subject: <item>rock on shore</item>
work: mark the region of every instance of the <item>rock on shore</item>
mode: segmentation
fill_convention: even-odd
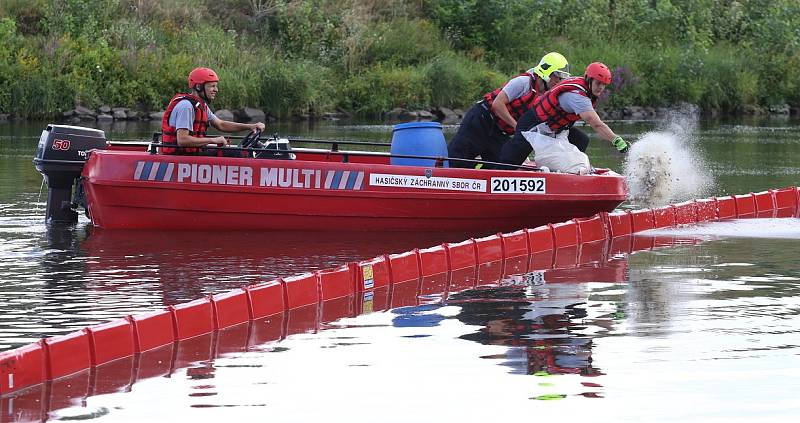
[[[83,121],[103,121],[101,122],[152,120],[161,121],[164,111],[149,111],[136,110],[126,107],[112,107],[104,104],[96,109],[78,105],[61,113],[61,118],[70,123],[77,124]],[[603,120],[644,120],[661,119],[677,109],[685,113],[687,109],[696,114],[701,114],[714,117],[719,114],[714,111],[701,111],[698,105],[691,104],[680,104],[668,107],[629,106],[613,109],[599,107],[598,112]],[[446,125],[458,125],[466,112],[461,109],[451,109],[447,107],[436,107],[430,110],[410,110],[398,107],[383,113],[381,118],[390,123],[398,123],[414,121],[436,121]],[[233,110],[223,109],[215,111],[215,115],[223,120],[245,122],[267,122],[274,121],[275,117],[258,108],[244,107],[246,108]],[[791,108],[786,104],[762,108],[749,107],[743,110],[744,115],[800,115],[800,110]],[[320,115],[300,114],[293,116],[293,120],[307,120],[312,119],[333,120],[346,119],[352,117],[349,113],[340,110],[330,113],[324,113]],[[0,113],[0,121],[15,117],[12,115]]]

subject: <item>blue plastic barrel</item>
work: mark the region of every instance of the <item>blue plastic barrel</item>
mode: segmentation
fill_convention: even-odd
[[[448,153],[445,139],[442,132],[442,125],[437,122],[412,122],[395,125],[393,129],[393,134],[390,151],[392,155],[406,155],[440,157],[447,157]],[[416,158],[405,158],[391,157],[390,163],[395,165],[434,167],[437,160]],[[448,167],[447,161],[444,161],[443,166]]]

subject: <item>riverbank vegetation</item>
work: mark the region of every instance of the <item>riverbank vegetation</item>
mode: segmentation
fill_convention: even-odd
[[[217,69],[222,81],[215,108],[257,107],[276,117],[319,114],[336,111],[375,116],[394,108],[467,107],[483,93],[504,83],[508,78],[535,65],[544,52],[560,51],[571,61],[573,73],[580,74],[588,63],[600,59],[615,71],[614,85],[604,107],[617,108],[629,105],[661,107],[685,102],[697,104],[705,112],[736,113],[773,108],[800,108],[800,4],[795,0],[180,0],[3,0],[0,4],[0,113],[22,118],[48,118],[79,105],[94,107],[101,105],[123,106],[146,111],[161,110],[172,94],[185,88],[188,71],[199,64]]]

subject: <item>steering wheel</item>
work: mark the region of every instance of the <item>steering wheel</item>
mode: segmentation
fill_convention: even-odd
[[[246,135],[242,140],[239,145],[240,148],[252,148],[258,145],[259,140],[262,132],[260,129],[256,129],[256,131],[251,132]]]

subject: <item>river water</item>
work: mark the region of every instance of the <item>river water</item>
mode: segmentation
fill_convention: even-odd
[[[473,421],[581,417],[598,421],[794,421],[800,412],[796,393],[800,387],[800,268],[797,264],[800,219],[773,219],[722,222],[658,232],[632,243],[643,247],[633,253],[607,246],[581,266],[569,265],[508,277],[487,288],[396,292],[345,318],[329,321],[319,316],[266,324],[277,328],[277,335],[257,337],[251,326],[242,342],[212,341],[217,354],[182,362],[178,351],[160,377],[138,378],[109,391],[90,391],[62,404],[53,400],[38,419],[96,419],[104,421],[269,419],[279,421],[343,420],[366,421]],[[471,233],[363,234],[271,233],[246,231],[222,233],[103,231],[91,227],[83,216],[74,228],[48,228],[43,223],[46,191],[31,162],[43,123],[0,123],[0,351],[132,313],[155,309],[248,284],[376,256],[468,238]],[[689,123],[689,134],[680,134],[703,169],[694,169],[705,179],[695,188],[702,196],[744,193],[800,184],[800,121],[782,120]],[[270,127],[283,135],[390,141],[391,126],[333,123]],[[630,141],[670,126],[665,122],[614,123],[610,126]],[[103,127],[110,139],[147,139],[155,127],[133,124]],[[621,157],[595,140],[588,151],[594,166],[623,169]],[[37,414],[17,414],[4,400],[0,420],[37,419]],[[453,275],[447,286],[464,286],[464,276]],[[455,128],[445,128],[448,139]]]

